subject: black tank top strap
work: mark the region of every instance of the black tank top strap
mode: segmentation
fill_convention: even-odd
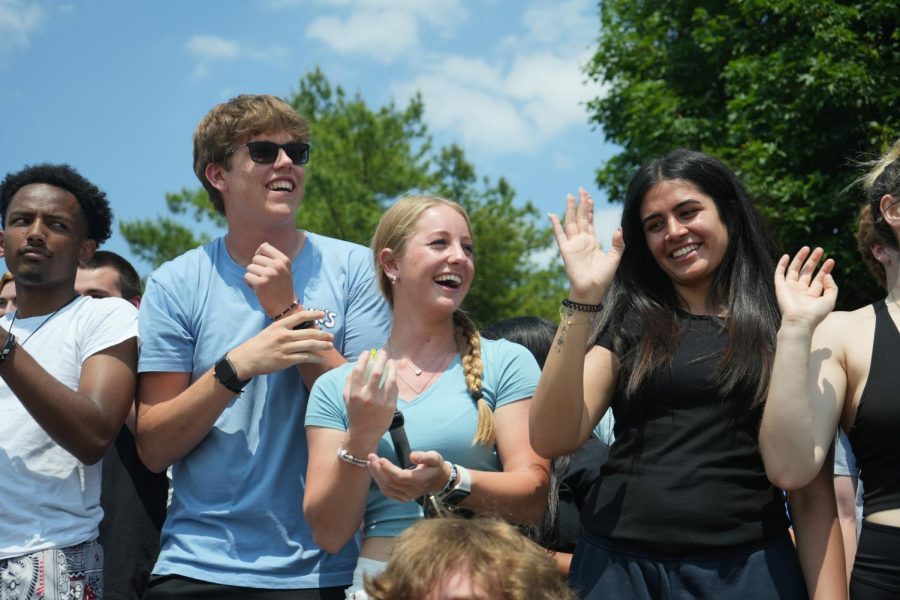
[[[900,445],[896,441],[900,435],[900,371],[897,367],[900,356],[900,333],[883,299],[872,304],[875,314],[875,329],[873,338],[872,355],[868,377],[862,393],[853,426],[848,435],[861,472],[864,490],[864,515],[883,510],[900,507]]]

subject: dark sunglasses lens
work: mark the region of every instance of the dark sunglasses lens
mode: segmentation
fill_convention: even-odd
[[[306,143],[289,143],[284,145],[283,147],[288,156],[292,161],[295,164],[299,165],[307,163],[309,158],[309,147]]]
[[[299,142],[294,142],[281,145],[268,141],[247,142],[247,145],[251,159],[255,162],[263,164],[271,164],[276,161],[281,148],[283,148],[288,156],[294,164],[300,165],[308,162],[309,154],[309,145]]]
[[[249,142],[246,145],[248,149],[251,160],[257,163],[268,164],[274,163],[277,157],[280,147],[273,142],[263,141]]]

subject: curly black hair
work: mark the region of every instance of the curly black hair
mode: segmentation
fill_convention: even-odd
[[[5,227],[5,218],[14,195],[24,186],[43,183],[63,189],[74,195],[81,207],[88,225],[87,239],[95,240],[98,246],[110,238],[113,218],[106,194],[67,164],[53,164],[46,163],[28,166],[17,172],[7,174],[0,186],[0,226]]]

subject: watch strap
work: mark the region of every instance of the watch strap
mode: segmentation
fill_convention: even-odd
[[[250,381],[250,379],[240,380],[233,365],[226,354],[215,364],[214,371],[214,375],[217,381],[229,390],[236,394],[240,394],[244,388]]]
[[[470,495],[472,486],[472,482],[471,475],[467,469],[460,465],[456,465],[457,471],[459,476],[459,480],[453,488],[448,492],[441,496],[441,500],[446,504],[454,506],[458,505]]]

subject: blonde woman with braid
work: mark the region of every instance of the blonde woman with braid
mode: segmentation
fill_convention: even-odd
[[[527,349],[509,342],[482,339],[470,319],[460,309],[474,277],[473,240],[468,216],[458,203],[432,196],[404,197],[385,212],[371,241],[378,285],[394,311],[394,321],[388,343],[376,353],[364,353],[356,363],[340,367],[320,377],[313,388],[306,416],[309,461],[304,511],[315,541],[327,552],[336,552],[352,541],[362,522],[365,526],[361,557],[348,598],[365,598],[362,577],[383,571],[396,536],[425,515],[421,503],[496,515],[515,523],[537,522],[546,508],[549,464],[532,451],[528,437],[528,409],[539,375],[539,368]],[[403,469],[389,431],[396,410],[403,414],[410,448],[410,468]]]

